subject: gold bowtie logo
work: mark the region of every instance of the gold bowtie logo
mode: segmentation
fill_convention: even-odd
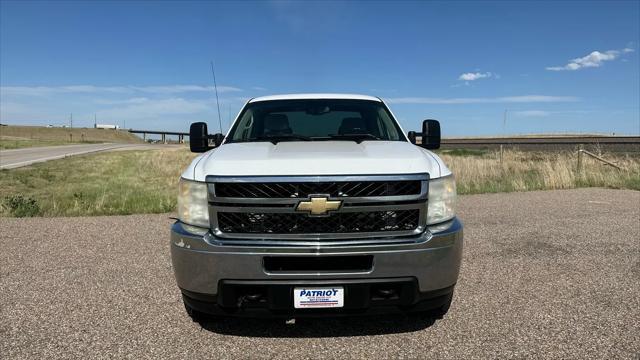
[[[311,215],[327,215],[329,211],[334,211],[339,209],[343,201],[331,201],[326,197],[311,197],[309,201],[303,201],[299,202],[296,208],[296,211],[307,211]]]

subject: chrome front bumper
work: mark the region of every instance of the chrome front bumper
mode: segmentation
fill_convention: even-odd
[[[417,279],[421,293],[449,287],[456,283],[460,267],[463,242],[463,231],[462,224],[457,218],[445,224],[431,228],[418,236],[405,238],[403,243],[384,244],[384,239],[375,239],[383,244],[365,244],[302,246],[251,246],[225,245],[224,240],[209,234],[203,236],[191,233],[179,222],[174,223],[171,229],[171,254],[174,271],[178,286],[183,290],[196,293],[216,295],[220,280],[327,280],[413,277]],[[373,255],[373,267],[370,271],[322,272],[286,272],[270,273],[264,269],[263,256],[297,256],[304,257],[348,255],[366,255]]]

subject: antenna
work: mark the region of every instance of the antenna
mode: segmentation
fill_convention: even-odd
[[[211,63],[211,69],[213,77],[216,100],[218,113],[219,123],[220,133],[222,133],[222,125],[220,108],[218,95],[216,79],[215,75],[214,64],[212,60]]]

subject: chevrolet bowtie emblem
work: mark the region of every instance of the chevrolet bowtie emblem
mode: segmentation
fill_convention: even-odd
[[[307,201],[303,201],[299,202],[296,208],[296,211],[307,211],[311,215],[327,215],[330,211],[334,211],[339,209],[343,201],[331,201],[326,197],[312,197]]]

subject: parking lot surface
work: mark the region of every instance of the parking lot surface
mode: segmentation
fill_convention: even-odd
[[[305,320],[292,324],[263,320],[226,320],[201,326],[187,318],[173,278],[169,253],[169,214],[102,217],[0,219],[0,352],[2,358],[313,358],[525,358],[640,358],[640,192],[623,190],[583,189],[575,190],[460,196],[459,213],[465,224],[465,244],[463,264],[451,311],[437,323],[400,316]]]

